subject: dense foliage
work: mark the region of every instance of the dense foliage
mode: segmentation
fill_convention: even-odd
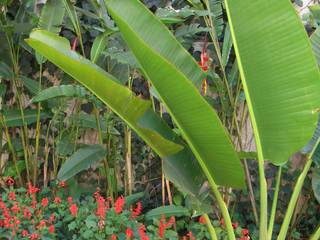
[[[317,239],[320,235],[320,178],[319,123],[316,129],[320,102],[320,82],[318,66],[320,62],[320,5],[312,2],[306,7],[299,1],[294,2],[274,0],[251,1],[221,0],[88,0],[82,1],[60,0],[34,1],[0,0],[0,183],[2,196],[0,200],[0,237],[11,239],[257,239]],[[299,19],[295,14],[307,10]],[[61,180],[68,188],[57,185]]]

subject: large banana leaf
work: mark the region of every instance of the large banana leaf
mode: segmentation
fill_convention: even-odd
[[[256,143],[261,146],[264,158],[275,164],[281,164],[287,161],[289,156],[303,147],[313,135],[317,122],[317,111],[320,106],[320,85],[319,72],[316,61],[312,53],[308,38],[302,24],[290,2],[281,0],[262,0],[258,1],[242,0],[226,0],[226,7],[238,62],[246,97],[255,133]]]
[[[89,89],[115,112],[145,140],[160,156],[164,158],[166,175],[171,180],[182,190],[193,195],[197,195],[203,181],[203,175],[199,166],[188,149],[181,146],[177,137],[174,133],[165,123],[150,107],[150,102],[137,97],[127,88],[122,85],[113,77],[91,62],[87,60],[75,52],[70,50],[69,42],[64,38],[58,36],[46,31],[40,30],[36,30],[30,34],[30,38],[26,40],[29,44],[33,48],[77,80]]]
[[[219,184],[235,187],[244,187],[244,176],[241,164],[238,158],[231,141],[217,115],[209,105],[202,97],[192,82],[198,82],[194,79],[202,76],[199,66],[195,65],[195,61],[188,61],[191,57],[175,39],[169,31],[143,4],[136,0],[107,0],[107,5],[109,12],[118,26],[126,42],[140,64],[144,73],[152,83],[175,122],[180,129],[184,138],[189,145],[209,180],[213,180]]]
[[[115,12],[115,16],[121,8],[123,8],[121,16],[126,14],[126,17],[132,21],[131,30],[139,33],[140,37],[144,39],[145,42],[152,51],[156,52],[164,58],[166,59],[180,71],[197,86],[200,86],[205,75],[197,63],[163,24],[159,19],[154,17],[151,13],[147,12],[145,8],[141,8],[142,5],[137,5],[137,1],[111,1],[107,0],[106,3],[110,11]],[[152,23],[147,21],[152,20]]]

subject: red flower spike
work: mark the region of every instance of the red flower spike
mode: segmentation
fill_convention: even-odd
[[[49,233],[54,234],[55,230],[55,229],[54,225],[50,225],[48,229]]]
[[[133,232],[132,229],[128,228],[126,230],[126,235],[130,240],[133,236]]]
[[[77,213],[78,209],[76,205],[77,204],[72,204],[69,209],[71,213],[72,216],[77,217]]]
[[[44,209],[48,204],[49,202],[48,198],[44,198],[41,200],[41,204]]]
[[[145,225],[142,224],[138,229],[138,233],[140,237],[141,240],[149,240],[149,238],[146,234],[146,229]]]
[[[136,207],[133,211],[132,214],[132,218],[137,218],[141,213],[142,209],[142,205],[140,201],[138,203],[137,201],[137,206]]]
[[[11,201],[16,201],[16,197],[15,192],[10,192],[8,195],[8,199]]]
[[[119,214],[122,212],[123,208],[123,207],[125,204],[125,200],[123,196],[119,196],[114,205],[115,211],[118,215]]]
[[[117,236],[114,234],[112,234],[111,239],[112,240],[117,240]]]
[[[249,235],[249,230],[244,228],[243,230],[242,228],[242,235],[247,236]]]

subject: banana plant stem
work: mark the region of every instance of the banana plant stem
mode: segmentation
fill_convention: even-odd
[[[37,165],[38,159],[39,148],[40,134],[40,130],[41,124],[40,120],[41,110],[41,102],[39,102],[37,108],[37,112],[36,131],[36,137],[35,152],[34,156],[33,173],[33,182],[35,186],[37,182],[38,170],[38,163]],[[41,91],[42,73],[42,62],[40,65],[39,76],[39,80],[38,91]]]
[[[206,174],[208,179],[208,181],[215,196],[217,202],[221,211],[221,213],[225,223],[228,237],[229,240],[234,240],[236,239],[232,225],[231,218],[226,205],[224,201],[223,200],[222,196],[218,189],[218,187],[211,176],[209,175],[211,174]]]
[[[320,225],[319,225],[316,231],[310,238],[310,240],[316,240],[320,239]]]
[[[270,240],[272,239],[272,235],[275,218],[276,211],[277,207],[278,197],[281,180],[282,167],[280,166],[278,170],[278,171],[275,188],[273,200],[271,212],[269,221],[268,232],[268,240]]]
[[[215,230],[208,215],[206,214],[204,214],[203,217],[205,218],[207,227],[208,229],[209,235],[210,233],[211,240],[218,240]]]
[[[280,229],[280,231],[277,240],[285,240],[288,230],[289,226],[295,207],[302,188],[303,186],[304,181],[310,168],[312,164],[311,154],[306,163],[302,172],[298,178],[297,182],[294,188],[285,216],[284,220]]]
[[[259,235],[259,239],[262,240],[266,240],[267,238],[267,217],[268,213],[267,194],[267,185],[264,170],[264,160],[262,152],[262,149],[260,149],[258,151],[258,161],[260,188],[260,216]],[[261,147],[260,143],[256,145],[260,145],[260,148],[262,148]]]

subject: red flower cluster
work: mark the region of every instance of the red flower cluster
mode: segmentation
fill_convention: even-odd
[[[48,198],[43,198],[40,205],[37,202],[36,196],[39,190],[38,188],[34,186],[30,183],[28,183],[28,187],[26,195],[24,199],[27,203],[23,203],[17,199],[17,195],[13,189],[8,193],[8,198],[5,202],[1,197],[0,200],[0,213],[2,213],[0,216],[0,228],[4,228],[10,230],[12,238],[15,238],[20,236],[31,239],[35,240],[41,238],[41,230],[46,229],[51,234],[55,234],[54,222],[54,218],[45,219],[42,213],[43,209],[47,206],[49,202]],[[25,223],[29,224],[28,225],[28,230],[24,228],[26,227]],[[12,180],[8,185],[12,186]]]
[[[138,202],[137,203],[136,207],[133,211],[132,214],[132,218],[134,219],[138,217],[141,213],[142,209],[142,205],[140,201]]]
[[[174,216],[170,217],[170,218],[167,223],[166,221],[165,223],[166,219],[165,215],[162,215],[161,219],[160,220],[159,226],[158,235],[160,238],[164,238],[164,234],[166,229],[169,227],[170,227],[175,223],[175,219]]]
[[[114,205],[115,211],[117,214],[120,214],[122,211],[125,204],[125,200],[123,196],[121,196],[115,201]]]
[[[146,229],[145,225],[142,224],[139,228],[138,230],[138,234],[139,234],[141,240],[149,240],[149,238],[146,234]]]

